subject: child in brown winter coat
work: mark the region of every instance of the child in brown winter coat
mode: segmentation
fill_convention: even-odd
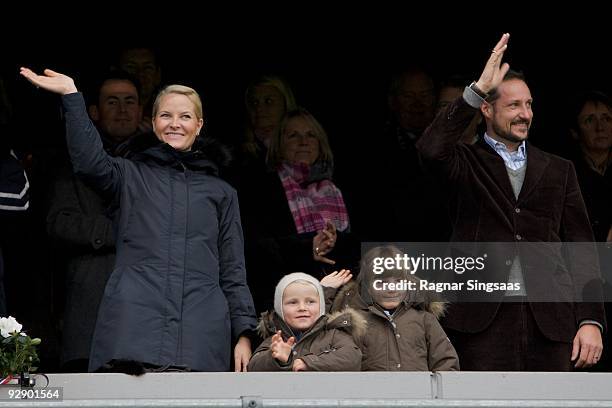
[[[362,354],[356,343],[365,330],[365,319],[351,308],[329,315],[325,315],[325,304],[322,287],[314,277],[303,273],[292,273],[282,278],[276,288],[274,303],[274,311],[263,313],[257,329],[265,340],[255,351],[248,365],[248,371],[359,371],[361,367]]]
[[[388,257],[393,258],[401,252],[393,247],[377,247],[367,252],[362,259],[360,273],[356,281],[350,281],[351,276],[349,271],[342,271],[328,275],[321,282],[325,289],[328,308],[333,312],[344,309],[349,306],[360,312],[367,319],[367,331],[360,344],[363,353],[362,370],[367,371],[452,371],[459,370],[459,360],[454,348],[437,319],[444,313],[445,304],[433,298],[431,293],[419,291],[401,290],[382,290],[383,284],[396,283],[404,280],[418,282],[418,278],[401,269],[387,270],[380,274],[373,273],[372,262],[373,258]]]

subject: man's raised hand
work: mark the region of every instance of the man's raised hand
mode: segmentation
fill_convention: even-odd
[[[487,94],[498,86],[502,81],[509,68],[509,63],[502,63],[502,58],[507,48],[510,34],[505,32],[492,50],[489,58],[480,77],[476,83],[476,87],[483,92]]]

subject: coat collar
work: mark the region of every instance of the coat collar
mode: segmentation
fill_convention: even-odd
[[[218,175],[218,167],[211,161],[207,157],[199,148],[188,152],[184,152],[178,151],[166,143],[160,143],[134,156],[134,160],[141,161],[147,161],[151,160],[161,164],[179,168],[185,168],[202,171],[212,175]]]
[[[368,286],[372,283],[366,281],[363,274],[359,274],[356,280],[348,283],[342,287],[338,296],[342,297],[346,296],[350,293],[352,297],[351,306],[358,310],[366,313],[371,312],[381,317],[388,318],[386,314],[374,302],[368,290]],[[396,310],[394,317],[398,316],[405,310],[412,308],[421,309],[429,312],[438,318],[445,314],[446,304],[437,293],[427,290],[419,290],[415,291],[409,291],[406,297],[400,304]],[[420,279],[415,275],[407,275],[405,279],[415,282],[419,286]]]
[[[365,333],[367,324],[365,318],[352,308],[348,307],[340,311],[322,316],[318,319],[312,327],[304,332],[298,341],[298,343],[324,330],[339,329],[343,329],[350,333],[356,339],[362,337]],[[294,335],[293,331],[290,328],[280,317],[274,310],[263,312],[257,327],[257,330],[263,339],[271,336],[279,330],[283,333],[285,340]]]
[[[505,164],[503,160],[496,151],[481,138],[475,145],[482,163],[495,182],[500,188],[511,203],[520,203],[530,194],[540,181],[550,160],[545,153],[527,141],[525,147],[527,150],[527,160],[525,178],[519,194],[518,201],[515,197]]]
[[[519,204],[524,201],[539,183],[550,161],[549,157],[542,151],[534,146],[530,144],[528,145],[529,152],[527,156],[527,166],[524,183],[519,194],[518,201]]]
[[[494,149],[481,137],[474,146],[486,171],[486,174],[491,176],[495,182],[494,184],[500,188],[503,193],[510,202],[515,203],[516,201],[504,161]]]

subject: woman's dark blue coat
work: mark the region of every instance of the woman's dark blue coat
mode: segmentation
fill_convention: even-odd
[[[75,172],[104,195],[112,196],[119,204],[116,265],[106,287],[99,311],[91,350],[89,370],[94,371],[112,359],[128,359],[158,365],[183,365],[198,371],[227,371],[230,365],[231,341],[247,330],[255,329],[256,321],[251,295],[247,286],[243,250],[243,238],[236,191],[216,176],[216,166],[200,151],[178,152],[165,143],[154,146],[128,160],[108,156],[103,149],[95,127],[88,118],[82,95],[75,93],[62,97],[66,115],[67,141]]]

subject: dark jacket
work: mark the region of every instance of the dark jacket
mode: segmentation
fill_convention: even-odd
[[[263,172],[244,175],[239,192],[242,218],[244,226],[246,243],[245,250],[247,262],[249,285],[253,293],[258,311],[262,312],[272,307],[273,301],[270,287],[274,287],[281,277],[289,271],[302,271],[312,275],[319,279],[332,270],[330,265],[314,261],[312,244],[315,232],[298,234],[282,183],[276,171]],[[343,268],[352,268],[357,261],[360,247],[352,234],[338,231],[338,238],[334,250],[327,255]]]
[[[104,151],[96,131],[88,117],[81,94],[70,94],[62,97],[66,113],[67,143],[75,172],[104,196],[114,198],[120,205],[117,234],[117,255],[115,268],[108,281],[100,307],[93,340],[89,369],[93,371],[112,359],[129,359],[162,366],[167,364],[185,366],[198,371],[223,371],[229,369],[231,340],[256,325],[252,301],[246,282],[243,255],[243,241],[236,193],[230,186],[215,176],[215,167],[200,150],[179,153],[167,144],[160,144],[134,156],[133,160],[109,157]]]
[[[604,175],[599,174],[589,166],[578,147],[577,153],[572,159],[575,166],[578,179],[596,241],[601,242],[605,242],[612,224],[612,166],[608,167]]]
[[[291,371],[294,359],[302,359],[307,366],[309,371],[360,371],[362,355],[357,344],[367,328],[364,318],[358,313],[350,309],[320,317],[311,329],[304,333],[302,337],[296,342],[293,348],[293,353],[286,364],[281,363],[273,357],[270,351],[271,338],[278,330],[282,331],[283,340],[287,341],[294,334],[276,312],[267,312],[263,314],[258,327],[259,332],[264,341],[255,351],[248,365],[248,371]]]
[[[66,168],[59,174],[52,187],[50,208],[47,217],[47,230],[49,235],[67,257],[66,274],[66,298],[63,318],[61,363],[77,359],[89,359],[91,342],[99,305],[107,282],[115,263],[115,239],[112,222],[108,213],[109,203],[100,198],[98,194],[73,175],[70,169]]]
[[[363,233],[364,241],[379,242],[426,242],[447,241],[451,230],[445,193],[435,181],[421,166],[415,143],[419,136],[402,128],[393,120],[375,140],[368,140],[364,154],[363,178],[359,187],[361,221],[365,229]]]
[[[0,316],[6,316],[7,312],[4,285],[4,264],[2,252],[2,242],[14,239],[10,234],[6,224],[9,224],[8,220],[4,220],[5,216],[10,217],[14,214],[23,213],[29,208],[30,201],[29,182],[25,172],[19,160],[12,150],[0,146]],[[1,132],[0,136],[4,136]]]
[[[66,258],[65,301],[62,330],[62,347],[61,360],[62,364],[75,360],[85,360],[89,358],[93,333],[99,306],[106,284],[115,264],[115,239],[112,216],[115,210],[110,199],[104,199],[95,191],[74,174],[71,166],[64,166],[53,183],[50,195],[50,207],[47,214],[47,232]],[[154,135],[140,134],[132,137],[119,145],[102,135],[103,147],[111,156],[124,157],[159,143]]]
[[[593,236],[572,162],[542,151],[527,142],[527,165],[525,177],[518,199],[514,195],[503,159],[483,139],[473,145],[460,144],[461,133],[473,117],[475,110],[460,98],[438,115],[417,144],[425,165],[448,183],[451,195],[450,208],[453,227],[451,242],[503,242],[509,244],[501,248],[497,245],[497,253],[488,257],[501,262],[482,278],[494,282],[507,282],[511,263],[520,242],[592,242]],[[566,260],[554,247],[545,257],[535,252],[520,254],[527,295],[540,298],[570,299],[566,302],[531,302],[530,307],[542,333],[551,340],[571,342],[576,332],[578,322],[587,319],[605,322],[601,303],[571,303],[581,295],[580,291],[589,285],[593,285],[593,291],[601,291],[597,284],[599,277],[597,267],[593,260],[594,252],[587,248],[588,256],[568,256]],[[474,333],[485,330],[495,317],[503,292],[499,291],[481,304],[459,303],[451,306],[444,321],[445,327],[468,333]],[[590,298],[599,298],[596,293]]]
[[[459,371],[459,361],[456,351],[438,321],[445,311],[445,304],[428,293],[419,293],[418,297],[409,297],[399,305],[392,315],[388,315],[366,295],[365,283],[360,275],[356,281],[350,282],[337,290],[332,288],[325,288],[326,306],[333,312],[349,307],[358,311],[367,320],[367,330],[359,344],[363,352],[362,371]]]

